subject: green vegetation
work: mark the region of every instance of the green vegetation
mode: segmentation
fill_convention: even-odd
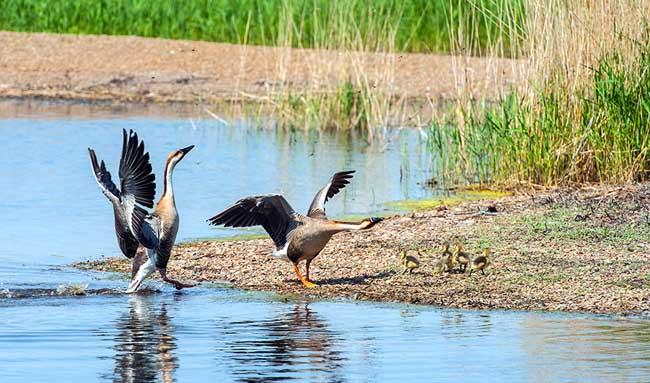
[[[542,236],[547,239],[562,241],[573,241],[577,243],[592,242],[605,243],[613,245],[625,245],[645,241],[650,235],[650,226],[646,224],[641,224],[634,222],[629,222],[614,224],[607,224],[599,220],[580,220],[575,217],[587,216],[590,210],[577,208],[558,208],[542,213],[536,213],[519,217],[511,224],[516,227],[520,227],[525,235],[532,239]]]
[[[521,25],[524,19],[522,0],[375,0],[370,2],[358,0],[343,1],[317,0],[190,0],[186,1],[162,0],[4,0],[0,9],[0,29],[16,31],[118,35],[133,35],[179,39],[187,39],[259,45],[330,48],[346,48],[350,41],[371,50],[390,50],[419,52],[448,51],[452,48],[452,28],[466,28],[476,35],[474,50],[486,49],[493,41],[511,39],[511,35],[503,35],[499,23],[506,22],[503,17],[516,17],[516,22]]]
[[[392,210],[403,212],[404,211],[410,211],[427,210],[444,205],[449,207],[458,205],[464,202],[496,199],[504,197],[509,195],[509,193],[490,190],[466,190],[444,198],[432,199],[394,201],[387,203],[387,207]]]
[[[608,8],[556,5],[558,14],[549,13],[544,20],[551,19],[556,30],[536,34],[537,39],[532,42],[538,49],[530,58],[529,88],[524,90],[515,90],[495,105],[481,100],[477,102],[458,100],[454,118],[432,123],[428,137],[428,147],[435,153],[444,172],[456,182],[468,182],[537,185],[547,186],[581,184],[596,182],[619,183],[646,181],[650,175],[650,36],[647,15],[643,15],[643,8],[625,7],[616,11],[629,13],[628,24],[601,23],[607,19]],[[581,32],[574,25],[563,26],[572,13],[579,15]],[[578,32],[597,42],[584,48]]]
[[[469,181],[480,182],[498,181],[505,182],[526,182],[543,185],[641,181],[648,180],[650,165],[650,46],[650,38],[638,43],[639,51],[638,62],[626,65],[619,54],[615,52],[602,58],[592,71],[589,81],[583,89],[572,95],[556,83],[548,82],[533,100],[514,93],[495,107],[486,108],[485,112],[473,108],[467,114],[468,125],[462,130],[454,126],[432,125],[429,145],[440,155],[443,165],[468,176]]]
[[[0,8],[0,30],[109,34],[129,34],[157,37],[192,39],[259,45],[305,47],[344,51],[340,69],[346,82],[327,81],[331,68],[309,67],[313,79],[327,79],[301,90],[282,84],[257,100],[266,101],[264,117],[271,115],[278,125],[293,129],[336,129],[362,131],[371,143],[377,126],[402,125],[420,121],[432,121],[427,131],[426,145],[435,158],[434,166],[445,184],[570,185],[597,182],[627,183],[648,180],[650,173],[650,36],[647,2],[628,2],[544,0],[380,0],[373,1],[283,0],[204,1],[100,0],[6,0]],[[410,100],[396,92],[394,55],[376,55],[383,73],[375,73],[371,84],[361,52],[449,52],[467,56],[480,54],[494,58],[505,56],[525,58],[522,83],[498,101],[477,98],[460,84],[452,110],[442,115],[421,116]]]

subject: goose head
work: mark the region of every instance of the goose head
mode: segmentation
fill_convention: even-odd
[[[483,254],[487,259],[491,259],[490,258],[491,253],[490,248],[484,248],[483,250]]]
[[[194,145],[190,145],[190,146],[170,152],[167,159],[168,166],[173,168],[179,162],[184,158],[186,154],[190,152],[194,147]]]
[[[371,218],[367,218],[362,221],[365,230],[366,229],[373,227],[376,224],[384,220],[383,218],[375,217],[369,217]]]

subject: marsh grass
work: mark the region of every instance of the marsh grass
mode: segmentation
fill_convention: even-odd
[[[242,50],[251,45],[267,45],[286,48],[274,64],[282,80],[261,96],[241,95],[241,100],[233,104],[262,119],[270,117],[276,125],[293,130],[339,130],[361,132],[370,143],[381,137],[380,128],[427,123],[425,144],[434,156],[432,166],[444,185],[474,183],[485,184],[549,186],[602,182],[621,183],[647,180],[650,175],[650,50],[650,0],[408,0],[346,1],[304,0],[246,0],[239,2],[216,0],[178,2],[170,0],[85,0],[74,2],[58,0],[8,0],[0,8],[0,30],[143,35],[153,37],[197,39],[242,44]],[[451,52],[456,63],[454,83],[459,84],[452,106],[423,117],[404,94],[397,92],[394,78],[397,52]],[[505,91],[497,103],[473,94],[473,77],[466,64],[477,53],[490,58],[515,57],[523,59],[522,84]],[[307,48],[312,56],[308,63],[308,83],[292,84],[291,64],[297,54],[304,54]],[[335,53],[340,60],[319,60],[319,54]],[[253,99],[260,102],[258,109],[242,106]]]
[[[464,96],[459,97],[454,115],[434,122],[429,129],[428,144],[432,152],[436,153],[445,173],[457,183],[469,182],[551,186],[605,182],[618,183],[645,181],[650,174],[650,29],[648,25],[649,2],[605,1],[573,2],[533,0],[529,3],[528,38],[520,50],[527,53],[527,80],[523,86],[506,95],[495,105],[484,101],[470,102]]]
[[[325,46],[338,47],[342,41],[337,40],[352,31],[370,49],[381,48],[388,35],[392,33],[395,50],[413,52],[444,52],[450,50],[452,43],[450,25],[473,25],[477,30],[477,52],[496,40],[509,40],[512,36],[500,36],[501,31],[486,20],[500,17],[498,3],[521,5],[523,0],[475,0],[471,1],[445,0],[376,0],[369,2],[358,0],[343,1],[317,0],[190,0],[186,1],[164,0],[4,0],[0,9],[0,30],[86,34],[133,35],[179,39],[201,40],[242,44],[320,48]],[[523,14],[519,21],[523,23]]]
[[[374,127],[413,125],[412,119],[429,121],[428,117],[421,117],[403,93],[397,94],[394,78],[395,64],[398,52],[462,52],[467,55],[493,54],[503,56],[516,55],[525,22],[525,0],[379,0],[368,2],[359,0],[341,1],[317,0],[247,0],[235,2],[224,0],[185,1],[159,0],[84,0],[73,2],[58,0],[7,0],[0,9],[0,29],[19,31],[122,35],[191,39],[236,43],[242,45],[242,62],[246,60],[246,46],[263,45],[297,50],[285,49],[276,62],[264,63],[274,66],[282,81],[270,87],[264,96],[242,94],[237,109],[262,118],[272,117],[278,125],[292,129],[347,130],[361,130],[371,142],[376,136]],[[308,84],[292,84],[290,68],[295,56],[305,49],[312,51],[313,60],[308,61]],[[341,59],[336,61],[318,59],[319,52],[336,53]],[[262,104],[257,111],[243,105],[251,101]]]
[[[300,88],[292,87],[287,70],[295,56],[305,52],[288,50],[275,65],[283,78],[280,86],[268,91],[266,98],[270,106],[270,114],[275,117],[279,125],[293,129],[346,130],[360,130],[370,142],[383,138],[376,128],[411,126],[429,122],[431,118],[421,115],[423,108],[408,97],[408,93],[397,91],[399,85],[395,83],[395,68],[400,52],[408,45],[403,40],[404,28],[426,28],[429,41],[435,41],[442,32],[447,42],[444,48],[460,51],[465,55],[488,54],[500,57],[521,55],[520,42],[524,36],[524,0],[481,0],[461,1],[427,2],[327,2],[318,11],[331,16],[316,25],[310,24],[304,18],[298,21],[290,16],[296,12],[288,8],[279,21],[285,28],[278,31],[277,46],[294,46],[308,35],[310,44],[305,46],[298,44],[298,48],[311,48],[312,59],[308,60],[309,82]],[[338,55],[338,60],[318,60],[319,52]],[[440,109],[437,101],[427,100],[431,109]],[[410,33],[415,40],[415,29]],[[458,73],[464,78],[466,74]]]

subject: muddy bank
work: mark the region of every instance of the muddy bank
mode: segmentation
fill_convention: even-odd
[[[429,104],[427,100],[454,99],[460,86],[466,86],[473,97],[483,96],[493,98],[517,82],[521,63],[515,60],[456,57],[442,55],[359,53],[231,45],[227,44],[120,36],[86,36],[34,33],[0,32],[0,97],[67,99],[92,101],[105,100],[128,102],[182,102],[212,104],[230,100],[255,100],[285,90],[321,89],[361,75],[371,86],[388,90],[397,97],[422,99],[425,106]]]
[[[270,257],[272,242],[267,239],[224,241],[205,241],[181,245],[175,249],[168,273],[177,277],[199,281],[231,281],[235,287],[315,297],[404,302],[479,309],[514,309],[636,314],[650,312],[650,184],[621,188],[598,188],[513,196],[491,201],[470,202],[455,206],[447,206],[389,218],[367,232],[340,234],[333,239],[312,265],[312,277],[320,286],[307,290],[300,285],[288,264]],[[437,254],[422,255],[420,268],[413,274],[402,274],[398,260],[400,249],[435,251],[445,241],[458,238],[474,256],[488,245],[493,251],[493,264],[485,276],[456,273],[433,274],[433,261]],[[130,266],[126,259],[106,259],[77,265],[86,269],[127,272]],[[497,213],[488,213],[488,207],[496,208]]]

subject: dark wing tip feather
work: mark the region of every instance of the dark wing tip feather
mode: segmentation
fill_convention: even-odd
[[[239,200],[232,206],[212,217],[207,220],[211,225],[221,225],[225,227],[247,227],[261,225],[273,240],[276,246],[280,247],[284,245],[286,241],[286,233],[293,211],[286,211],[290,208],[282,196],[276,195],[268,195],[266,196],[259,196],[249,197]]]
[[[91,164],[96,181],[101,184],[103,189],[104,189],[116,197],[120,197],[120,192],[112,181],[110,172],[106,168],[105,161],[99,161],[94,150],[90,148],[88,148]]]
[[[98,163],[95,151],[89,147],[88,150],[91,161],[92,166],[96,174],[96,170],[98,167]]]
[[[327,200],[335,195],[348,184],[350,183],[349,179],[353,178],[353,173],[355,173],[355,170],[350,170],[348,171],[344,171],[335,173],[331,180],[331,184],[329,189],[327,193],[327,196],[325,200],[327,203]]]
[[[136,132],[130,129],[128,135],[125,128],[123,129],[123,141],[122,154],[119,172],[121,183],[123,193],[133,195],[137,203],[148,208],[152,208],[154,204],[155,192],[155,176],[150,161],[149,153],[145,151],[144,141],[140,141]]]

